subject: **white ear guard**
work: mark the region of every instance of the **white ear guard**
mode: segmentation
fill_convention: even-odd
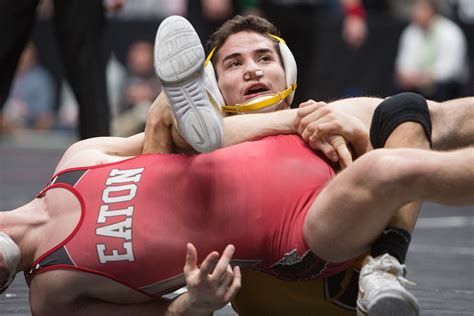
[[[20,262],[20,250],[16,243],[15,243],[11,237],[0,231],[0,252],[3,257],[6,266],[9,273],[9,277],[0,285],[0,294],[2,294],[9,286],[13,281],[15,277],[17,272],[17,268]]]
[[[205,71],[205,87],[212,103],[223,111],[230,113],[242,113],[254,111],[263,112],[268,112],[273,110],[280,109],[279,103],[286,99],[289,106],[293,100],[296,87],[297,75],[297,67],[295,59],[285,41],[276,35],[268,34],[279,42],[279,47],[284,69],[285,69],[285,78],[287,89],[274,96],[261,101],[250,104],[236,105],[226,105],[221,92],[218,86],[216,74],[211,59],[215,51],[215,48],[211,50],[205,62],[204,73]]]

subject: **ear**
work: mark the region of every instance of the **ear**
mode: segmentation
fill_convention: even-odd
[[[225,102],[221,92],[218,86],[217,77],[212,62],[208,61],[204,68],[204,82],[205,88],[207,92],[210,97],[212,103],[220,109],[225,105]]]

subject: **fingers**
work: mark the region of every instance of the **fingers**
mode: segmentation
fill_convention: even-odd
[[[211,274],[216,264],[217,259],[219,258],[219,254],[217,252],[213,251],[208,255],[202,263],[199,270],[199,279],[202,280],[206,280],[209,274]]]
[[[303,132],[310,124],[313,125],[313,123],[318,123],[318,120],[327,115],[328,111],[325,107],[327,103],[321,102],[315,102],[310,100],[308,105],[306,105],[298,110],[297,117],[295,123],[296,128],[298,132],[301,136]]]
[[[315,149],[322,151],[325,156],[332,161],[335,162],[339,161],[339,157],[336,151],[333,146],[323,139],[318,139],[317,141],[309,143],[312,148]]]
[[[228,245],[223,252],[221,257],[215,267],[211,277],[212,280],[222,280],[224,277],[227,270],[229,266],[230,261],[235,251],[235,247],[232,245]]]
[[[194,298],[196,305],[200,305],[208,310],[216,310],[221,308],[233,298],[241,287],[241,273],[238,267],[232,269],[230,265],[230,261],[235,251],[234,245],[228,245],[224,250],[220,259],[219,254],[215,251],[210,253],[204,260],[198,269],[197,264],[197,251],[190,242],[187,246],[187,252],[185,268],[186,278],[186,282],[189,292]]]
[[[342,169],[344,169],[350,165],[353,162],[352,155],[348,147],[346,142],[343,137],[339,136],[332,136],[328,138],[329,142],[331,145],[335,150],[336,151],[339,158],[339,163]]]
[[[316,102],[315,101],[311,99],[309,99],[309,100],[302,103],[300,103],[299,108],[302,108],[312,104]]]
[[[241,287],[241,274],[240,267],[236,266],[233,271],[233,276],[232,283],[228,288],[227,292],[225,295],[224,300],[228,302],[235,296]]]
[[[190,243],[188,243],[187,246],[186,260],[185,262],[184,271],[185,275],[187,275],[197,268],[197,252],[194,246]]]

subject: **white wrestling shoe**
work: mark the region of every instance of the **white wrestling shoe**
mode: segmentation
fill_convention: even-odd
[[[223,125],[222,116],[218,113],[210,102],[204,87],[203,80],[205,54],[199,37],[190,22],[180,16],[170,16],[161,23],[156,34],[154,54],[155,64],[155,70],[162,84],[178,123],[178,128],[182,137],[198,152],[208,152],[221,147],[223,135]]]
[[[414,284],[404,278],[406,272],[405,265],[401,265],[395,257],[385,254],[374,259],[369,256],[369,262],[361,269],[359,281],[359,293],[357,301],[357,316],[418,316],[420,312],[417,299],[404,288],[405,284]]]

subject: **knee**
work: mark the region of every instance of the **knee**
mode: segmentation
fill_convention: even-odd
[[[432,124],[428,107],[427,102],[423,96],[413,93],[401,93],[388,98],[381,102],[374,112],[370,129],[370,138],[373,148],[380,148],[384,147],[387,140],[394,130],[400,125],[406,122],[415,122],[421,126],[424,133],[419,137],[427,139],[431,145]]]
[[[426,163],[425,157],[429,155],[429,151],[416,149],[379,149],[368,153],[359,159],[364,171],[362,176],[367,178],[365,184],[369,190],[388,192],[395,191],[406,190],[416,185],[418,179],[425,176],[431,172],[430,165]]]

